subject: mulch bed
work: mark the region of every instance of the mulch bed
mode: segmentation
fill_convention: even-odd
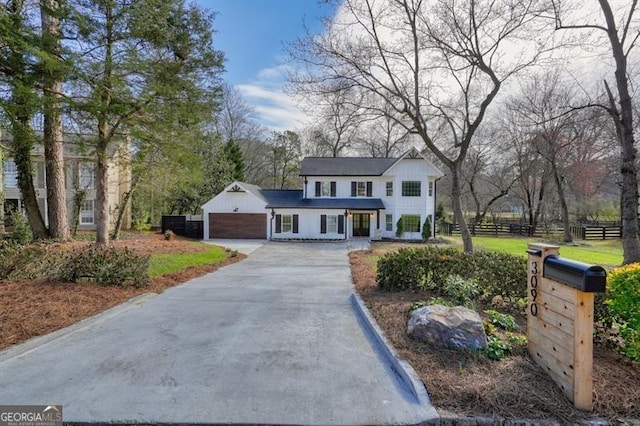
[[[247,257],[241,254],[230,258],[230,252],[226,260],[218,264],[189,268],[178,273],[165,275],[153,279],[149,285],[144,288],[103,286],[92,283],[63,283],[46,280],[26,281],[10,281],[0,282],[0,349],[40,336],[70,325],[115,306],[135,296],[149,292],[161,293],[165,289],[239,261]],[[206,247],[188,240],[180,239],[166,240],[159,234],[141,235],[135,238],[113,242],[117,246],[127,246],[141,254],[160,253],[189,253],[203,251]],[[64,249],[74,248],[91,242],[77,242],[64,243]]]
[[[370,252],[351,252],[350,259],[354,284],[374,317],[400,355],[411,364],[423,381],[436,409],[452,412],[461,416],[498,416],[517,419],[556,419],[564,423],[575,423],[587,418],[602,417],[611,419],[626,418],[640,418],[640,364],[635,363],[611,350],[597,346],[594,352],[594,408],[592,413],[586,413],[575,408],[543,370],[534,363],[525,349],[498,362],[481,355],[458,350],[441,349],[418,343],[409,338],[406,333],[407,312],[411,303],[429,298],[427,293],[406,291],[394,293],[381,292],[377,290],[373,268],[366,260]],[[525,315],[515,315],[522,327],[526,321]]]

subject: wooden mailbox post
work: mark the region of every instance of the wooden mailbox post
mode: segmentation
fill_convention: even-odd
[[[605,291],[606,273],[602,267],[590,265],[560,258],[558,246],[542,244],[530,244],[528,251],[528,307],[527,320],[528,350],[534,360],[541,366],[572,401],[577,408],[590,411],[592,407],[593,331],[594,293]]]

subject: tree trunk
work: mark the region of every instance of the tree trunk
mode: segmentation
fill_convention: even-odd
[[[605,86],[607,90],[610,102],[610,113],[615,123],[617,136],[621,146],[622,156],[621,172],[622,178],[622,227],[623,263],[626,264],[640,261],[640,248],[638,212],[639,198],[636,162],[636,153],[633,129],[633,107],[629,88],[627,68],[627,58],[624,47],[619,37],[615,19],[611,8],[607,0],[599,0],[600,5],[607,23],[607,33],[612,49],[612,54],[616,64],[615,77],[620,109],[616,107],[614,98],[605,80]],[[634,12],[630,9],[629,14]]]
[[[125,192],[121,204],[118,209],[118,213],[113,233],[112,234],[112,239],[118,240],[121,229],[124,216],[127,210],[127,206],[137,185],[139,181],[138,175],[136,177],[131,184],[129,191]]]
[[[98,116],[98,137],[96,149],[96,196],[94,208],[96,227],[96,246],[103,249],[109,245],[109,237],[108,233],[109,225],[108,194],[108,173],[107,148],[110,141],[110,129],[108,123],[108,113],[112,100],[112,86],[111,82],[113,66],[113,30],[114,22],[111,3],[104,3],[106,24],[105,51],[102,85],[98,90],[101,110]]]
[[[54,72],[47,72],[44,78],[43,92],[44,100],[44,145],[46,170],[47,206],[47,211],[49,222],[49,230],[51,237],[64,241],[69,239],[69,229],[65,182],[63,135],[60,101],[62,89],[62,81],[57,76],[54,68]],[[60,40],[61,36],[60,19],[56,15],[60,8],[59,0],[42,0],[41,11],[43,42],[46,51],[57,57],[61,54],[61,47]]]
[[[109,243],[109,235],[108,233],[110,220],[108,206],[108,182],[107,137],[108,130],[106,122],[99,122],[99,128],[98,143],[96,149],[96,196],[94,210],[95,208],[96,230],[96,246],[100,248],[108,247]]]
[[[461,189],[459,173],[459,167],[458,163],[454,163],[450,168],[452,175],[452,183],[451,194],[455,221],[459,224],[463,245],[464,251],[468,253],[473,252],[473,246],[470,232],[465,220],[461,204]]]
[[[562,182],[562,178],[559,174],[555,161],[552,165],[554,178],[560,203],[562,215],[563,230],[564,242],[572,242],[572,237],[570,225],[569,212],[563,187]]]
[[[32,170],[33,166],[31,159],[31,153],[33,145],[34,136],[29,124],[29,118],[21,117],[12,125],[13,140],[14,160],[16,164],[18,174],[17,179],[27,217],[33,236],[35,240],[46,238],[48,235],[47,230],[38,205],[36,192],[34,187]]]
[[[4,212],[5,208],[5,204],[4,181],[4,153],[0,145],[0,234],[5,233],[5,216]],[[3,133],[0,130],[0,139]]]

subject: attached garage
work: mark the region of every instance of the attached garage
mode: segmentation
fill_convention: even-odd
[[[209,225],[209,238],[236,239],[265,239],[267,234],[267,215],[260,213],[209,213],[208,217]]]
[[[203,206],[204,232],[204,239],[268,239],[267,231],[269,220],[268,216],[269,212],[266,208],[267,202],[259,187],[241,182],[233,182]]]

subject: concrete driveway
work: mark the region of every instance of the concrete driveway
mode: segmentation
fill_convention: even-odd
[[[48,338],[12,348],[0,354],[0,404],[63,404],[64,421],[89,422],[114,422],[235,424],[415,424],[436,416],[430,405],[421,404],[397,376],[362,325],[349,302],[352,291],[346,243],[267,243],[253,252],[248,259],[166,291],[161,295],[125,305],[95,319]]]

